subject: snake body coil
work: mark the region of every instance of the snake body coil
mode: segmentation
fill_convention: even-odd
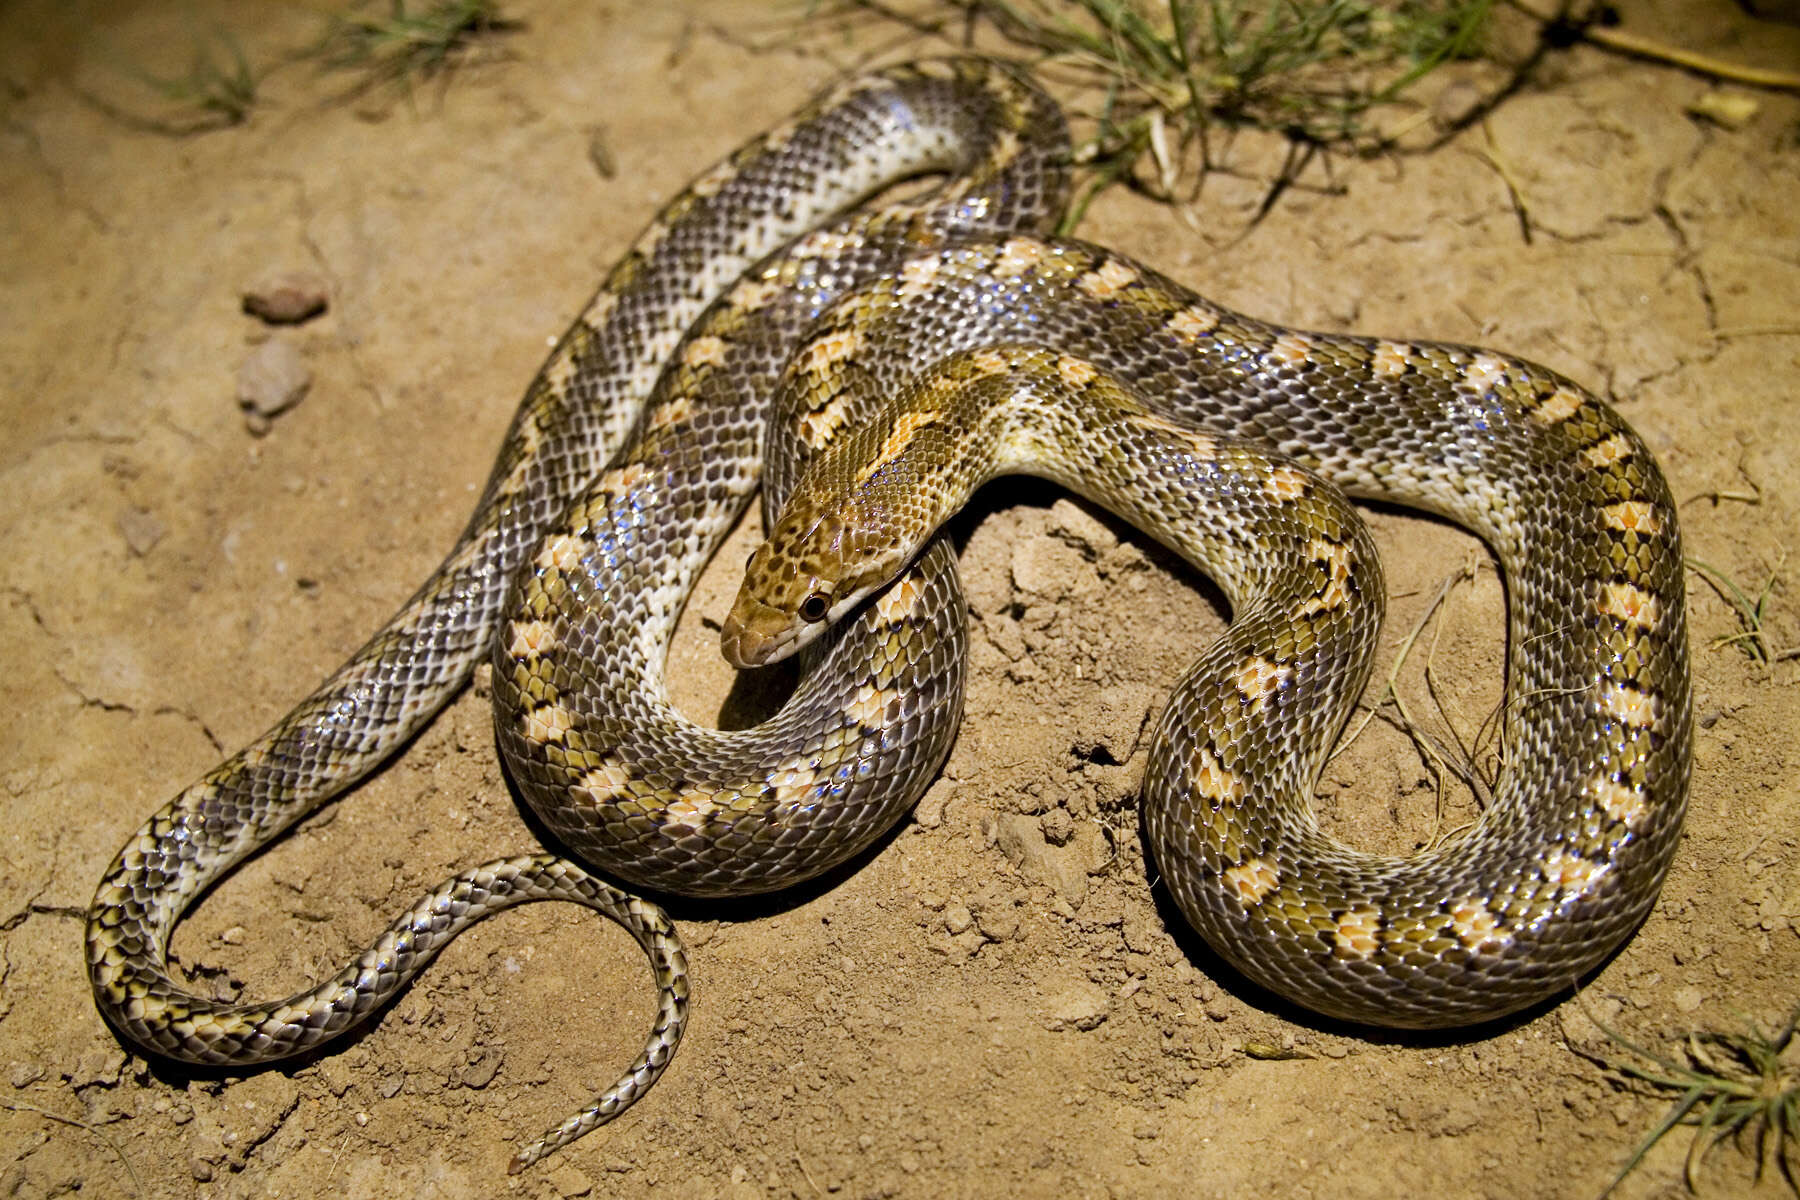
[[[525,899],[572,898],[623,922],[651,954],[663,1004],[644,1056],[608,1094],[515,1159],[515,1169],[623,1110],[669,1061],[686,1007],[685,964],[666,917],[562,860],[543,856],[488,864],[444,885],[332,981],[278,1003],[222,1004],[189,993],[168,973],[167,940],[182,912],[215,878],[372,769],[435,713],[485,654],[493,658],[497,739],[521,793],[583,859],[635,883],[701,896],[772,890],[814,875],[872,842],[917,798],[949,746],[961,709],[962,604],[948,551],[934,543],[909,576],[823,638],[794,697],[764,726],[730,733],[694,727],[669,705],[662,675],[669,637],[695,576],[760,482],[771,520],[811,457],[931,362],[996,343],[1031,342],[1092,365],[1167,416],[1272,449],[1350,492],[1433,508],[1477,531],[1499,551],[1513,599],[1509,782],[1471,840],[1425,861],[1373,860],[1322,842],[1304,809],[1314,770],[1354,696],[1357,667],[1305,658],[1308,627],[1223,682],[1189,676],[1168,709],[1145,794],[1153,841],[1182,908],[1232,961],[1304,1003],[1369,1021],[1444,1025],[1512,1010],[1560,986],[1618,944],[1654,900],[1680,822],[1690,738],[1679,551],[1667,489],[1643,445],[1602,403],[1540,367],[1479,350],[1294,333],[1238,318],[1115,256],[1039,237],[1064,196],[1062,120],[1042,94],[1004,69],[967,61],[894,69],[848,83],[707,173],[669,205],[613,272],[528,390],[469,529],[440,569],[375,639],[266,735],[179,795],[130,840],[103,878],[87,921],[87,964],[100,1010],[133,1042],[191,1062],[246,1063],[290,1056],[340,1033],[380,1006],[470,920]],[[952,172],[925,201],[839,218],[832,215],[902,177]],[[770,396],[784,373],[799,409],[770,427]],[[1260,486],[1277,494],[1304,474],[1269,459]],[[1300,755],[1285,718],[1317,694]]]

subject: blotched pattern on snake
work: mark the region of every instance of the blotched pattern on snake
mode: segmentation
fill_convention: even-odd
[[[521,900],[570,897],[624,922],[651,954],[663,1005],[644,1055],[609,1093],[514,1160],[520,1167],[622,1110],[669,1060],[686,1006],[685,964],[666,917],[562,860],[542,856],[491,863],[445,884],[332,981],[278,1003],[223,1005],[188,993],[168,974],[167,937],[183,911],[215,878],[382,761],[441,706],[491,650],[499,743],[522,793],[576,853],[627,880],[703,896],[774,889],[814,875],[866,847],[913,803],[946,751],[961,709],[962,606],[948,552],[934,543],[908,577],[823,639],[794,698],[765,726],[726,733],[693,727],[670,707],[661,679],[668,638],[694,576],[761,480],[772,513],[810,455],[870,409],[876,391],[947,355],[1048,332],[1041,349],[1118,381],[1159,413],[1279,451],[1259,485],[1278,502],[1313,471],[1351,492],[1425,505],[1470,526],[1498,550],[1511,587],[1511,775],[1464,850],[1417,863],[1371,861],[1322,842],[1303,809],[1318,753],[1281,762],[1296,698],[1355,668],[1322,663],[1301,635],[1207,686],[1240,709],[1226,736],[1172,703],[1145,791],[1153,842],[1182,907],[1233,962],[1305,1003],[1359,1019],[1421,1025],[1473,1020],[1530,1004],[1597,962],[1642,919],[1666,867],[1685,796],[1689,727],[1679,552],[1667,489],[1642,443],[1601,402],[1541,368],[1480,350],[1291,333],[1236,317],[1115,256],[1038,237],[1063,198],[1061,119],[1040,93],[1007,71],[968,61],[899,68],[849,83],[701,177],[657,218],[561,342],[525,397],[471,526],[440,570],[369,645],[268,734],[177,797],[130,840],[101,883],[88,922],[88,966],[101,1011],[134,1042],[190,1061],[247,1063],[295,1054],[353,1026],[387,999],[471,919]],[[940,169],[955,174],[920,204],[831,216],[900,177]],[[788,361],[798,416],[769,429],[768,473],[760,470],[770,394]],[[1350,560],[1321,547],[1319,603],[1352,578]],[[1299,723],[1328,744],[1348,698]],[[879,319],[897,305],[919,306],[903,323]]]

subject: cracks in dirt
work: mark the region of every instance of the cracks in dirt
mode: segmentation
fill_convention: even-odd
[[[36,915],[85,920],[85,910],[71,906],[45,904],[40,900],[51,888],[59,875],[58,865],[60,857],[61,835],[53,836],[48,857],[49,865],[38,888],[15,913],[0,920],[0,933],[11,933]],[[4,986],[13,966],[4,947],[0,947],[0,963],[4,963],[4,970],[0,970],[0,996],[9,994]],[[0,1008],[0,1018],[4,1017],[6,1011]]]
[[[15,585],[7,585],[3,591],[21,605],[37,628],[48,636],[54,636],[30,593]]]
[[[172,705],[162,705],[153,710],[151,716],[173,716],[194,726],[201,734],[215,753],[223,757],[226,752],[223,744],[204,719],[192,711]]]
[[[91,708],[108,713],[123,713],[134,718],[143,715],[130,702],[115,700],[90,692],[64,671],[63,665],[52,657],[51,672],[82,708]],[[215,753],[224,755],[223,744],[204,719],[194,712],[174,705],[164,704],[148,712],[151,717],[173,716],[195,727]],[[16,586],[6,586],[3,593],[14,599],[25,611],[34,625],[51,641],[59,640],[58,635],[51,629],[30,593]]]
[[[127,702],[110,700],[98,695],[90,694],[66,674],[59,663],[53,663],[52,672],[65,689],[75,696],[81,708],[90,708],[109,713],[122,713],[132,716],[137,716],[136,710]]]
[[[53,448],[67,445],[82,446],[94,445],[103,446],[133,446],[138,441],[134,435],[77,430],[72,432],[55,433],[35,442],[25,449],[23,456],[7,468],[8,472],[28,466],[37,455]]]
[[[87,911],[75,906],[43,904],[33,901],[11,915],[0,921],[0,934],[13,932],[33,917],[44,916],[85,921]],[[0,951],[0,962],[4,962],[4,970],[0,970],[0,992],[4,992],[4,986],[12,965],[9,958]]]
[[[1717,353],[1718,313],[1710,282],[1699,260],[1699,250],[1690,241],[1685,230],[1668,203],[1666,193],[1668,180],[1665,176],[1660,186],[1652,212],[1654,219],[1661,224],[1676,248],[1672,270],[1686,273],[1693,279],[1705,316],[1707,329],[1713,340],[1713,347],[1705,353],[1708,359]]]
[[[259,172],[257,176],[288,187],[293,190],[293,215],[298,225],[297,239],[313,264],[325,278],[329,286],[332,309],[337,316],[331,338],[349,362],[357,386],[369,396],[378,411],[386,411],[390,405],[375,373],[362,357],[355,322],[349,318],[344,278],[311,230],[318,213],[304,176],[288,171]]]
[[[61,172],[46,153],[36,130],[29,125],[16,119],[7,119],[1,127],[25,144],[28,158],[35,163],[48,181],[58,205],[81,215],[101,234],[109,235],[114,231],[99,210],[77,198],[68,186]]]

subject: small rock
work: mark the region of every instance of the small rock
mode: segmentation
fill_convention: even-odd
[[[1160,926],[1151,921],[1129,916],[1124,925],[1123,934],[1126,947],[1136,953],[1150,954],[1160,947],[1163,934]]]
[[[960,903],[952,903],[945,907],[943,915],[944,927],[951,935],[959,935],[971,928],[974,922],[973,915],[967,907]]]
[[[1053,1032],[1061,1032],[1070,1030],[1089,1031],[1097,1027],[1107,1019],[1107,998],[1099,989],[1084,984],[1073,986],[1052,1001],[1045,1018],[1046,1028]]]
[[[1021,592],[1035,596],[1061,598],[1070,595],[1080,588],[1085,574],[1091,571],[1081,553],[1066,543],[1048,536],[1026,538],[1015,545],[1011,559],[1011,573],[1015,587]]]
[[[491,1048],[482,1051],[476,1059],[464,1068],[461,1074],[461,1083],[466,1087],[474,1089],[485,1088],[493,1081],[501,1065],[503,1057],[499,1051]]]
[[[1075,830],[1073,818],[1066,809],[1056,808],[1044,814],[1039,822],[1046,842],[1053,846],[1064,846],[1073,838]]]
[[[1078,504],[1065,498],[1057,500],[1051,508],[1048,533],[1081,551],[1091,559],[1110,551],[1119,541],[1108,527]]]
[[[1692,115],[1704,118],[1726,129],[1736,130],[1741,128],[1756,116],[1760,106],[1756,98],[1746,93],[1715,89],[1702,95],[1687,105],[1687,111]]]
[[[1005,814],[997,820],[994,827],[996,845],[1027,881],[1049,886],[1073,907],[1080,907],[1087,898],[1090,867],[1094,864],[1094,847],[1088,843],[1087,832],[1070,821],[1068,839],[1063,843],[1051,844],[1041,818],[1024,815]]]
[[[119,1083],[127,1063],[127,1055],[115,1044],[109,1043],[91,1047],[80,1055],[73,1070],[65,1074],[71,1088],[78,1089],[97,1084],[108,1088]]]
[[[237,398],[239,406],[246,412],[246,423],[252,434],[260,436],[268,430],[271,418],[287,410],[304,398],[312,381],[312,372],[297,349],[284,340],[273,339],[256,347],[240,366],[237,375]]]
[[[116,521],[116,526],[126,542],[128,548],[133,555],[140,557],[147,555],[167,533],[167,528],[154,513],[148,510],[132,507],[121,510]]]
[[[267,276],[244,292],[242,299],[243,311],[270,324],[298,324],[326,311],[329,299],[329,284],[319,276],[304,272],[279,272]]]
[[[1704,1002],[1704,995],[1700,989],[1692,987],[1684,987],[1676,990],[1673,995],[1673,1003],[1678,1010],[1685,1014],[1690,1014],[1698,1010]]]
[[[1100,694],[1098,719],[1091,718],[1072,747],[1076,754],[1089,760],[1116,765],[1127,761],[1137,746],[1157,696],[1154,689],[1142,684],[1119,684],[1104,688]]]
[[[955,782],[946,778],[940,778],[929,789],[916,806],[913,813],[913,820],[923,828],[934,829],[941,825],[946,805],[956,796],[957,786]]]
[[[974,914],[978,929],[984,937],[995,942],[1007,942],[1018,936],[1021,923],[1015,905],[1001,903],[992,905],[985,905]]]
[[[581,1171],[572,1165],[565,1163],[549,1172],[546,1180],[560,1197],[578,1197],[590,1195],[593,1190],[593,1182]]]
[[[1016,620],[1002,612],[985,619],[980,626],[990,642],[1011,662],[1017,662],[1027,653],[1027,647],[1022,633]]]

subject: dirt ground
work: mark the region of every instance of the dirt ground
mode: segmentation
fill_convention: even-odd
[[[967,721],[947,768],[908,824],[850,869],[776,902],[678,907],[695,971],[690,1037],[664,1079],[622,1119],[517,1179],[502,1173],[512,1150],[604,1085],[632,1058],[651,1014],[646,974],[628,938],[579,909],[543,904],[487,922],[454,945],[373,1027],[296,1068],[198,1075],[126,1051],[95,1014],[81,964],[81,916],[109,856],[164,799],[277,718],[412,591],[460,530],[513,404],[545,351],[628,240],[690,176],[803,99],[892,31],[769,50],[777,13],[763,6],[520,0],[505,55],[403,102],[341,100],[305,67],[278,71],[247,126],[175,138],[120,121],[131,66],[181,70],[196,30],[217,19],[261,62],[313,35],[318,17],[302,7],[18,1],[0,10],[1,369],[0,654],[7,719],[0,735],[0,1196],[1284,1196],[1594,1197],[1665,1108],[1576,1052],[1615,1053],[1590,1017],[1645,1043],[1787,1014],[1800,972],[1800,660],[1763,667],[1716,641],[1740,629],[1723,601],[1690,573],[1698,744],[1686,836],[1658,909],[1581,996],[1497,1027],[1441,1037],[1389,1036],[1321,1021],[1252,989],[1189,935],[1145,868],[1133,801],[1143,719],[1226,616],[1217,593],[1112,519],[1033,485],[994,489],[959,527],[976,628]],[[1242,310],[1306,327],[1478,342],[1544,361],[1610,396],[1658,453],[1681,503],[1688,553],[1755,590],[1795,543],[1800,492],[1800,100],[1771,92],[1737,129],[1686,112],[1711,85],[1672,69],[1580,49],[1555,55],[1487,122],[1429,156],[1331,163],[1245,232],[1261,188],[1218,176],[1188,222],[1124,194],[1102,201],[1082,230]],[[174,949],[202,989],[275,996],[336,969],[401,907],[452,870],[536,845],[495,763],[486,693],[478,684],[378,778],[237,871],[183,924]],[[1432,728],[1473,731],[1500,696],[1502,590],[1478,543],[1440,523],[1385,509],[1370,513],[1394,592],[1379,679],[1447,576],[1480,563],[1406,662],[1400,689]],[[1326,772],[1319,805],[1333,827],[1364,846],[1404,850],[1468,818],[1469,799],[1440,793],[1415,745],[1379,719]],[[1800,63],[1800,29],[1753,25],[1721,0],[1627,6],[1628,26],[1745,62]],[[733,679],[715,641],[736,578],[716,570],[692,605],[672,669],[688,712],[714,718]],[[306,400],[255,438],[233,400],[238,365],[268,337],[291,341],[315,376]],[[275,334],[238,310],[244,285],[283,268],[329,281],[329,313]],[[1683,1135],[1653,1152],[1620,1196],[1679,1195]],[[1750,1161],[1726,1148],[1708,1162],[1709,1195],[1752,1194]],[[1800,643],[1800,601],[1776,590],[1766,628],[1777,649]],[[1264,168],[1279,148],[1247,137],[1230,148],[1233,164]],[[1432,658],[1442,716],[1421,675]]]

